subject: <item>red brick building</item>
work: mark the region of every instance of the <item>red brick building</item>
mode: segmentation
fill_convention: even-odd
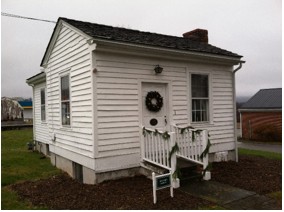
[[[241,121],[241,134],[242,138],[247,140],[270,141],[282,141],[282,88],[277,88],[275,89],[262,89],[259,91],[250,99],[244,104],[239,109]]]

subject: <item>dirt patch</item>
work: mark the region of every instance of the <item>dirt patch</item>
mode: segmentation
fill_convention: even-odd
[[[62,174],[45,180],[41,180],[33,182],[28,182],[12,185],[11,188],[17,192],[21,198],[28,199],[33,205],[40,206],[46,206],[50,209],[131,209],[139,209],[143,210],[148,209],[196,209],[207,206],[213,205],[207,201],[191,196],[179,190],[174,190],[175,197],[171,198],[169,194],[169,189],[165,189],[158,191],[158,201],[156,205],[153,204],[152,189],[152,181],[143,176],[139,176],[131,178],[126,178],[118,180],[105,182],[98,185],[84,185],[72,179],[66,174]],[[229,162],[213,163],[212,176],[212,180],[218,181],[227,184],[237,187],[256,192],[260,194],[267,194],[272,192],[281,191],[282,185],[282,168],[281,161],[277,160],[271,160],[258,157],[241,156],[239,162]]]
[[[26,182],[13,185],[12,189],[16,191],[22,199],[23,198],[28,199],[33,205],[40,206],[46,206],[50,209],[102,209],[121,209],[125,210],[130,209],[134,210],[139,209],[143,210],[148,209],[196,209],[200,206],[210,205],[210,203],[206,201],[189,195],[181,191],[177,190],[174,191],[174,198],[170,197],[169,189],[159,190],[157,194],[158,196],[158,201],[156,205],[153,204],[152,189],[152,181],[143,176],[139,176],[131,178],[126,178],[118,180],[105,182],[98,185],[83,185],[64,174],[45,180],[41,180],[34,182]]]
[[[249,156],[241,156],[238,163],[231,161],[227,162],[213,163],[213,167],[211,172],[213,180],[244,189],[255,192],[259,194],[266,194],[282,190],[282,160],[276,160],[266,159],[261,157]]]

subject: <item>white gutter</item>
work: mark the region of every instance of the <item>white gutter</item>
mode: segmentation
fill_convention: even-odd
[[[32,87],[33,96],[32,103],[33,101],[33,106],[32,110],[34,111],[32,111],[33,115],[33,145],[34,143],[33,149],[36,150],[36,131],[35,127],[36,123],[35,112],[35,89],[33,84],[29,85]]]
[[[239,70],[242,68],[242,64],[246,62],[244,61],[240,61],[239,65],[234,71],[233,69],[233,74],[234,74]]]
[[[32,77],[26,80],[26,83],[31,86],[33,86],[33,85],[38,83],[43,82],[46,80],[46,74],[47,73],[43,72],[39,74],[34,76],[35,77]]]
[[[233,97],[234,119],[234,123],[235,139],[235,150],[236,158],[236,162],[238,162],[238,154],[237,133],[237,125],[236,108],[236,95],[235,80],[235,76],[236,72],[242,68],[242,64],[246,62],[245,61],[241,61],[240,60],[239,65],[235,70],[233,70],[232,74],[233,72],[233,88],[234,90]]]

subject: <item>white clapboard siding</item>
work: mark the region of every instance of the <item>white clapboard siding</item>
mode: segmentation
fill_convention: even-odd
[[[139,80],[159,80],[170,81],[173,85],[172,96],[178,100],[173,103],[173,109],[176,110],[176,117],[185,124],[188,120],[187,113],[187,75],[185,67],[169,66],[164,66],[165,71],[159,76],[155,76],[153,69],[155,62],[152,64],[148,60],[131,57],[124,57],[113,54],[99,53],[96,58],[97,68],[98,72],[96,73],[97,79],[97,90],[98,124],[99,154],[101,157],[108,156],[114,156],[122,154],[136,154],[140,153],[140,140],[139,105]],[[184,114],[182,120],[179,114]]]
[[[46,83],[42,83],[37,85],[34,87],[34,101],[33,105],[34,115],[33,123],[35,128],[35,131],[34,132],[36,141],[39,141],[44,143],[48,143],[50,140],[50,138],[48,132],[48,126],[46,122],[41,120],[41,96],[40,92],[42,88],[46,89]],[[47,118],[47,111],[48,109],[46,104],[46,106],[46,120]]]
[[[89,47],[85,38],[71,29],[63,25],[49,58],[47,72],[47,94],[49,98],[48,103],[48,120],[50,128],[49,132],[50,134],[54,132],[56,136],[56,145],[61,148],[67,150],[86,156],[93,157],[94,155],[93,117],[92,88],[92,73],[90,69],[91,61]],[[65,127],[61,125],[60,108],[60,73],[70,73],[71,109],[71,127]]]
[[[135,143],[140,143],[140,142],[139,138],[135,137],[131,137],[127,139],[123,138],[117,138],[110,140],[112,141],[108,140],[105,140],[103,144],[99,145],[102,147],[104,146],[115,145],[120,144]]]
[[[223,151],[225,146],[230,146],[230,148],[235,145],[234,143],[235,141],[234,116],[233,107],[234,109],[233,100],[233,91],[232,78],[232,74],[230,70],[218,71],[215,70],[212,75],[212,99],[213,115],[214,125],[209,127],[208,128],[210,135],[210,140],[214,147],[213,146],[210,152]],[[219,144],[224,144],[223,146]],[[226,150],[232,150],[228,149]]]
[[[127,125],[132,125],[133,119],[126,119],[127,116],[134,117],[139,115],[138,89],[139,81],[159,80],[170,81],[172,85],[172,99],[173,121],[178,124],[188,124],[190,116],[189,105],[188,92],[189,83],[186,68],[176,62],[168,61],[164,61],[164,70],[162,74],[158,75],[153,74],[153,69],[155,62],[151,63],[151,60],[129,56],[124,57],[113,54],[97,53],[97,90],[98,120],[99,126],[98,133],[99,141],[99,153],[104,155],[103,151],[113,151],[114,156],[125,149],[136,149],[135,146],[125,145],[121,146],[119,145],[115,146],[111,149],[100,148],[106,143],[109,145],[117,139],[116,135],[121,139],[128,139],[125,133],[135,134],[135,128]],[[190,73],[210,73],[211,79],[211,91],[212,119],[212,123],[204,125],[204,128],[212,131],[210,139],[213,144],[225,143],[232,147],[230,143],[234,143],[234,139],[233,92],[231,68],[226,66],[198,65],[193,66],[190,64],[186,64],[187,68]],[[101,123],[111,123],[111,125],[101,125]],[[111,121],[112,119],[117,120],[121,119],[121,121]]]

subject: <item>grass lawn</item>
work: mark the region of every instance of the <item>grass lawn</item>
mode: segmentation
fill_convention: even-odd
[[[240,155],[249,155],[262,157],[270,159],[273,159],[282,160],[282,154],[278,153],[262,151],[258,150],[250,150],[248,149],[238,148],[238,151]]]
[[[36,180],[42,178],[46,178],[57,174],[61,172],[51,165],[49,158],[43,158],[42,155],[37,152],[27,151],[27,143],[31,141],[33,136],[32,129],[24,129],[22,130],[2,131],[1,134],[1,192],[2,196],[1,201],[2,206],[1,209],[40,209],[36,207],[33,207],[26,202],[18,201],[17,195],[9,190],[9,185],[22,181],[31,180]]]

